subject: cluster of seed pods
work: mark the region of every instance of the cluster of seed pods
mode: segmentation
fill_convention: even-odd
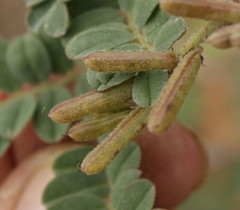
[[[209,21],[208,25],[197,33],[176,53],[172,51],[162,52],[143,51],[133,52],[99,51],[93,52],[82,58],[81,58],[90,69],[100,72],[123,72],[127,70],[130,72],[148,71],[154,69],[172,69],[172,73],[161,93],[157,101],[153,107],[140,107],[136,105],[132,99],[132,89],[133,81],[132,79],[122,84],[102,92],[97,91],[93,91],[59,104],[50,111],[49,115],[55,122],[62,123],[76,122],[70,129],[68,134],[77,141],[84,142],[91,140],[107,132],[112,131],[94,150],[87,155],[81,166],[81,170],[88,174],[96,174],[103,170],[126,145],[135,138],[138,134],[146,125],[152,133],[161,134],[171,125],[183,103],[185,98],[191,87],[195,79],[201,65],[203,48],[199,46],[204,40],[213,45],[222,48],[234,46],[239,46],[240,28],[239,24],[240,20],[240,7],[239,0],[231,1],[213,0],[160,0],[160,8],[169,13],[178,16],[204,19]],[[92,117],[89,119],[84,119],[88,116]]]

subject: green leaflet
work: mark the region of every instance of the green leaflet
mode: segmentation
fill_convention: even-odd
[[[17,136],[22,130],[29,121],[31,118],[33,114],[36,107],[36,102],[35,98],[29,95],[25,95],[27,96],[14,98],[0,104],[0,136],[3,138],[7,139],[11,139]]]
[[[53,38],[46,35],[44,31],[42,29],[39,34],[40,39],[41,39],[48,51],[51,59],[52,65],[52,69],[53,73],[59,74],[63,74],[70,70],[72,68],[73,64],[73,62],[68,59],[65,54],[65,51],[63,47],[60,39]]]
[[[72,39],[68,43],[66,47],[66,53],[69,58],[74,59],[79,59],[91,52],[99,50],[109,50],[122,44],[132,41],[134,38],[132,37],[130,32],[128,32],[127,28],[124,24],[118,23],[109,23],[111,24],[106,24],[92,28],[82,32],[77,35]],[[113,37],[117,37],[114,40]]]
[[[69,198],[67,198],[63,200],[48,208],[48,210],[89,210],[108,210],[106,207],[104,200],[99,198],[99,197],[92,195],[73,195]]]
[[[67,7],[64,2],[65,1],[47,0],[49,1],[44,1],[36,5],[32,5],[28,12],[27,18],[27,22],[28,26],[32,31],[37,32],[39,31],[42,25],[44,25],[44,28],[48,35],[52,36],[53,37],[59,37],[65,34],[68,28],[70,19]]]
[[[135,73],[128,73],[130,72],[122,73],[109,73],[95,72],[88,69],[87,72],[87,79],[89,83],[93,88],[98,90],[99,91],[103,91],[108,89],[111,87],[121,84],[136,75]]]
[[[6,60],[10,70],[13,75],[23,82],[26,82],[34,84],[47,80],[50,75],[52,68],[51,61],[47,50],[41,41],[34,34],[28,34],[23,37],[17,38],[10,43],[6,53]]]
[[[122,197],[124,192],[125,192],[126,187],[132,182],[136,180],[140,177],[141,173],[139,170],[135,169],[131,169],[124,171],[118,178],[114,184],[112,188],[111,194],[110,196],[110,200],[111,204],[115,210],[119,205],[120,198]]]
[[[44,26],[46,33],[53,37],[58,37],[63,36],[66,32],[68,28],[69,24],[69,17],[68,10],[66,6],[63,2],[56,1],[51,8],[48,13],[48,14],[45,19],[45,23]]]
[[[157,70],[151,70],[153,71],[145,72],[140,72],[136,78],[135,79],[133,87],[133,100],[140,106],[145,107],[154,105],[164,86],[168,78],[168,73],[167,71]]]
[[[44,192],[43,199],[44,204],[49,207],[56,205],[69,197],[69,195],[77,194],[78,195],[92,194],[104,198],[108,193],[108,187],[106,178],[105,174],[101,174],[94,176],[87,176],[83,173],[80,173],[76,171],[71,173],[64,175],[59,176],[50,182]]]
[[[85,71],[83,76],[82,74],[77,81],[75,87],[74,93],[76,96],[84,94],[90,91],[92,91],[92,89],[87,80],[86,72]]]
[[[123,18],[120,14],[119,11],[119,10],[111,8],[97,8],[83,13],[78,16],[71,21],[71,26],[68,31],[66,35],[62,39],[65,44],[78,33],[83,31],[91,27],[96,26],[103,24],[105,24],[111,22],[121,22]]]
[[[158,4],[159,1],[157,0],[135,0],[134,3],[134,5],[132,9],[131,13],[133,20],[135,23],[138,29],[141,29],[147,22],[152,13]]]
[[[55,0],[47,0],[40,4],[30,8],[28,11],[27,16],[27,24],[30,29],[35,32],[38,32],[40,28],[44,22],[47,15],[49,11],[53,4],[54,4]]]
[[[154,202],[155,195],[155,191],[154,186],[151,182],[147,180],[142,179],[133,182],[126,188],[120,199],[119,204],[117,208],[119,210],[151,210]]]
[[[69,173],[75,172],[77,168],[77,166],[84,158],[93,148],[92,146],[81,146],[66,152],[61,155],[55,160],[54,167],[54,171],[57,176]]]
[[[154,197],[154,186],[149,181],[145,180],[139,179],[141,173],[137,168],[139,167],[141,156],[139,146],[134,143],[130,143],[116,159],[112,161],[110,168],[112,168],[107,173],[108,177],[104,172],[93,176],[88,176],[82,173],[76,172],[76,167],[80,161],[81,162],[83,158],[93,147],[87,146],[82,146],[71,150],[64,153],[58,157],[54,164],[54,169],[58,176],[50,182],[44,192],[43,197],[43,202],[47,207],[48,210],[66,210],[70,209],[77,210],[109,210],[114,208],[116,210],[124,210],[128,209],[133,210],[147,210],[152,208]],[[112,178],[117,179],[112,183]],[[128,192],[131,199],[127,198]],[[109,201],[109,205],[105,203]]]
[[[47,115],[52,107],[61,102],[70,98],[70,94],[67,89],[58,87],[57,89],[49,89],[42,93],[41,94],[38,100],[37,110],[36,111],[34,118],[34,123],[37,134],[45,141],[49,143],[55,143],[61,140],[63,136],[66,132],[68,128],[68,124],[57,124],[52,121]]]
[[[78,16],[80,16],[78,15],[87,11],[101,7],[109,7],[116,8],[118,7],[117,0],[106,0],[102,1],[98,0],[71,0],[67,5],[69,9],[70,13],[72,19]]]
[[[12,92],[20,88],[20,82],[13,76],[9,70],[8,66],[7,66],[5,58],[7,47],[7,42],[0,37],[0,75],[1,73],[0,80],[0,89],[6,92]]]
[[[0,157],[4,155],[7,150],[10,146],[11,145],[11,141],[0,138]]]
[[[39,4],[47,0],[25,0],[25,3],[27,7],[31,7]]]
[[[107,168],[106,171],[108,178],[109,179],[111,183],[115,183],[115,182],[120,175],[129,169],[138,169],[140,165],[141,155],[139,147],[134,143],[129,143],[127,147],[120,152],[117,156]]]

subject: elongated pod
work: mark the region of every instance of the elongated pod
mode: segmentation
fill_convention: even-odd
[[[151,132],[156,133],[161,133],[165,131],[169,126],[175,118],[184,101],[184,99],[193,83],[201,64],[201,56],[202,48],[200,47],[188,53],[180,62],[173,72],[170,78],[163,89],[161,94],[158,99],[150,114],[148,123],[148,127]]]
[[[79,122],[73,125],[70,129],[68,133],[69,136],[76,141],[83,142],[89,141],[94,139],[101,135],[114,129],[129,113],[129,110],[125,111],[124,111],[117,113],[110,114],[104,117],[98,118],[97,119],[85,120]]]
[[[85,94],[80,96],[63,102],[55,106],[49,113],[49,117],[56,122],[61,123],[66,123],[75,121],[80,119],[86,116],[94,114],[92,113],[105,112],[118,111],[135,105],[132,99],[132,80],[126,82],[121,85],[117,86],[102,92],[94,91]]]
[[[92,151],[90,152],[84,160],[81,166],[81,170],[87,174],[94,174],[98,173],[104,169],[115,157],[129,142],[135,138],[142,129],[146,123],[148,114],[149,114],[149,109],[139,107],[134,110],[123,120],[120,123],[109,136]]]
[[[233,23],[240,22],[240,4],[234,3],[233,1],[213,0],[160,0],[161,8],[167,12],[174,15],[179,16],[204,19],[222,22],[227,23]]]
[[[154,69],[171,69],[175,67],[177,63],[177,59],[175,53],[171,51],[165,52],[140,51],[134,52],[109,51],[108,51],[98,51],[89,54],[83,58],[84,63],[92,70],[102,72],[133,72],[146,71]]]
[[[238,24],[236,24],[223,27],[216,31],[208,37],[207,42],[207,43],[212,45],[218,48],[226,48],[235,47],[233,46],[239,47],[240,45],[240,23]]]

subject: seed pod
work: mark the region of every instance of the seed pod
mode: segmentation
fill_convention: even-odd
[[[240,24],[233,24],[235,25],[226,26],[218,30],[212,34],[211,34],[207,40],[207,44],[208,43],[218,48],[228,48],[236,46],[239,46],[240,32]]]
[[[204,19],[222,22],[225,23],[233,23],[240,22],[240,5],[230,1],[214,0],[164,0],[160,0],[161,8],[165,10],[167,12],[174,15],[179,16]]]
[[[234,33],[234,34],[231,35],[231,40],[230,38],[231,45],[236,47],[240,47],[240,29],[239,31]]]
[[[177,59],[175,53],[171,51],[167,52],[155,52],[145,51],[131,52],[109,51],[98,51],[89,54],[83,58],[84,63],[92,70],[102,72],[133,72],[146,71],[154,69],[171,69],[175,67],[177,63]]]
[[[57,105],[50,111],[49,116],[52,120],[58,123],[66,123],[75,121],[80,119],[83,117],[94,114],[94,113],[105,112],[117,111],[125,109],[135,105],[132,99],[132,80],[126,82],[121,85],[114,87],[103,92],[93,91],[72,99],[63,102]]]
[[[101,143],[91,152],[87,156],[83,161],[81,166],[81,170],[87,174],[94,174],[98,173],[104,169],[115,157],[129,142],[135,138],[142,129],[145,124],[147,120],[147,117],[149,113],[149,109],[139,107],[134,110],[123,120],[120,123],[108,137]]]
[[[165,131],[169,126],[175,118],[178,112],[184,101],[184,99],[191,87],[201,64],[201,56],[202,48],[200,47],[188,53],[180,62],[173,72],[170,78],[163,89],[161,94],[158,99],[155,105],[150,113],[148,125],[149,130],[154,133],[161,133]]]
[[[103,134],[112,130],[129,114],[129,110],[121,112],[110,114],[102,118],[100,118],[88,120],[81,121],[72,126],[69,131],[68,134],[71,138],[77,141],[81,142],[85,142],[91,140],[92,140]]]

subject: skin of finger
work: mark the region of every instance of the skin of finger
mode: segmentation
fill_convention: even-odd
[[[63,152],[76,146],[76,144],[60,144],[58,145],[50,146],[46,148],[31,156],[21,163],[18,167],[14,169],[8,177],[1,186],[0,191],[0,209],[7,210],[16,210],[20,204],[22,209],[26,210],[28,209],[25,205],[30,205],[30,202],[34,201],[31,205],[35,205],[39,208],[42,204],[41,203],[41,196],[42,190],[45,186],[44,184],[52,178],[52,170],[51,168],[56,157]],[[31,197],[26,200],[26,195],[29,195],[32,194]],[[46,172],[44,168],[49,168],[50,172]],[[36,184],[34,180],[38,180]],[[44,174],[44,177],[39,175]],[[36,207],[31,209],[37,209]],[[38,190],[37,188],[42,188]]]
[[[0,164],[1,168],[0,173],[0,187],[2,183],[7,176],[14,167],[14,161],[11,155],[11,153],[9,150],[4,156],[0,158]]]
[[[137,141],[141,148],[142,152],[141,170],[143,171],[143,177],[151,180],[156,185],[156,191],[155,208],[162,208],[171,209],[176,207],[188,198],[188,197],[204,180],[207,170],[207,164],[204,151],[195,135],[176,121],[163,135],[156,135],[151,133],[145,128],[137,139]]]
[[[40,149],[46,147],[47,143],[46,145],[37,135],[34,129],[34,126],[32,121],[27,124],[27,125],[19,135],[14,139],[12,147],[13,151],[14,159],[16,164],[18,164],[28,157],[30,155],[36,152]]]

